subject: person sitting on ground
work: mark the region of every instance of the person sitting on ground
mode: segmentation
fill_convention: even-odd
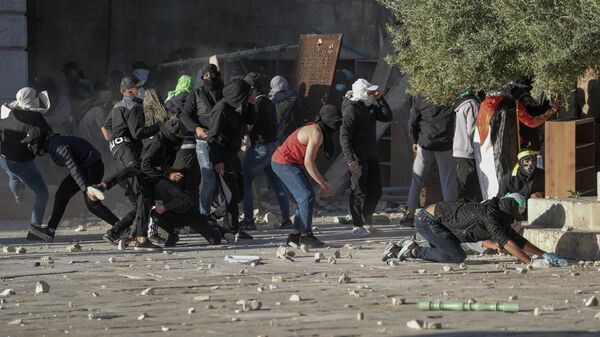
[[[47,227],[31,227],[31,233],[45,241],[53,241],[57,227],[71,198],[79,191],[83,192],[85,205],[90,212],[113,226],[120,220],[99,200],[104,200],[104,194],[93,186],[101,181],[104,173],[104,168],[100,153],[88,142],[82,138],[49,133],[45,130],[38,127],[33,127],[28,130],[27,137],[21,141],[37,156],[48,154],[57,166],[67,168],[69,173],[60,184],[55,195],[53,210]]]
[[[544,193],[545,183],[544,170],[536,167],[537,152],[529,150],[523,150],[517,155],[518,162],[511,173],[508,173],[503,176],[499,184],[498,198],[511,193],[518,193],[522,195],[526,198],[544,198]]]
[[[277,148],[272,157],[271,165],[273,170],[285,185],[296,201],[297,207],[291,233],[287,239],[287,244],[299,245],[304,244],[308,247],[324,247],[325,243],[316,238],[312,232],[312,220],[315,195],[311,184],[303,169],[305,167],[309,175],[316,181],[320,188],[322,196],[326,198],[330,196],[330,186],[318,170],[315,160],[319,151],[322,147],[327,158],[331,158],[334,150],[332,135],[340,128],[342,121],[342,114],[334,105],[324,105],[321,109],[315,123],[310,123],[299,128],[289,136],[283,144]]]
[[[552,265],[557,267],[560,263],[560,258],[554,254],[545,252],[535,246],[512,229],[511,225],[515,219],[520,220],[526,207],[525,197],[516,193],[500,199],[495,197],[482,203],[471,203],[458,201],[450,202],[439,202],[422,209],[417,215],[415,221],[415,230],[429,242],[429,247],[419,246],[412,238],[404,240],[400,244],[390,243],[384,252],[382,260],[386,260],[397,257],[400,261],[409,258],[416,258],[436,262],[460,263],[466,259],[466,254],[460,243],[490,240],[496,244],[500,252],[506,251],[523,263],[528,265],[539,266],[541,262],[532,263],[533,259],[529,255],[543,256]]]

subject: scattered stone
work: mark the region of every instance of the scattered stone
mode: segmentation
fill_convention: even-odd
[[[364,313],[360,312],[358,312],[357,315],[357,320],[361,321],[364,320]]]
[[[41,263],[37,261],[36,262],[35,261],[33,265],[34,267],[38,267],[42,264]]]
[[[336,264],[336,259],[333,257],[329,257],[328,262],[331,264]]]
[[[442,329],[442,323],[438,322],[427,322],[426,324],[426,328],[429,329],[433,330]]]
[[[145,312],[144,312],[139,316],[138,315],[137,320],[143,320],[148,317],[150,316]]]
[[[66,250],[69,252],[76,252],[81,251],[81,246],[78,244],[74,244],[66,247]]]
[[[96,311],[98,312],[93,312],[88,314],[88,318],[91,320],[97,320],[112,319],[117,317],[118,316],[110,312],[104,312]]]
[[[600,312],[599,312],[593,317],[597,320],[600,320]]]
[[[300,296],[296,294],[294,294],[290,296],[289,301],[294,302],[300,302],[301,300]]]
[[[78,225],[74,230],[75,232],[79,232],[86,231],[86,228],[82,225]]]
[[[325,258],[324,254],[320,252],[316,252],[318,253],[315,253],[314,260],[315,263],[319,263],[321,260]]]
[[[108,260],[109,263],[114,263],[116,262],[116,258],[114,257],[110,257]]]
[[[16,248],[16,253],[19,254],[25,254],[27,250],[25,250],[27,249],[21,246],[17,247]]]
[[[262,286],[257,288],[257,292],[264,292],[264,288]]]
[[[379,229],[373,226],[369,225],[365,225],[364,228],[369,234],[371,236],[382,236],[383,234],[383,232]]]
[[[293,258],[295,256],[295,252],[292,248],[285,246],[279,246],[276,252],[276,257],[285,260],[294,261]]]
[[[244,275],[248,273],[248,270],[246,268],[242,268],[239,273],[239,274]]]
[[[478,302],[476,300],[471,298],[472,299],[467,300],[468,305],[469,304],[474,304]]]
[[[35,293],[37,294],[41,293],[45,293],[49,292],[50,286],[44,281],[38,281],[36,284]]]
[[[278,216],[273,213],[269,212],[268,212],[264,215],[263,220],[263,221],[266,225],[267,226],[271,228],[278,229],[279,227],[281,222]]]
[[[533,313],[534,316],[539,316],[541,315],[541,311],[539,307],[535,307]]]
[[[127,246],[126,245],[124,240],[119,240],[118,242],[117,249],[121,251],[125,250]]]
[[[586,307],[597,306],[598,304],[598,298],[597,300],[596,296],[591,296],[591,297],[585,300],[585,305]]]
[[[576,289],[575,291],[574,289],[574,294],[581,294],[582,292],[582,290],[580,289]]]
[[[345,273],[343,273],[338,280],[338,284],[344,284],[349,283],[351,282],[351,278]]]
[[[305,253],[308,253],[309,251],[308,247],[304,244],[301,244],[300,246],[300,250]]]
[[[572,272],[571,271],[570,276],[574,276],[572,277],[577,276],[580,274],[577,272]]]
[[[392,299],[392,304],[393,306],[397,306],[405,304],[406,302],[405,298],[399,298],[395,297],[393,298]]]
[[[210,290],[216,290],[220,289],[220,286],[216,285],[218,286],[214,286],[210,287]]]
[[[260,310],[262,307],[262,302],[254,299],[252,300],[248,300],[244,301],[242,305],[242,309],[244,312],[249,311]]]
[[[448,265],[444,265],[443,267],[443,271],[445,272],[449,272],[453,271],[453,268],[452,267]]]
[[[170,328],[166,326],[162,326],[161,329],[163,332],[166,332],[170,331]]]
[[[508,300],[511,301],[517,300],[518,298],[518,296],[516,295],[511,295],[513,296],[509,296]]]
[[[277,285],[271,284],[269,286],[270,291],[271,290],[273,290],[278,288]]]
[[[527,273],[528,269],[527,268],[523,268],[517,267],[516,270],[519,274],[523,274]]]
[[[191,307],[190,307],[187,312],[189,313],[187,314],[191,314],[195,313],[195,308]]]
[[[14,320],[13,320],[9,322],[8,321],[8,325],[14,326],[15,325],[19,325],[23,324],[23,320],[21,319],[16,319]]]
[[[391,266],[396,266],[400,264],[400,262],[396,259],[391,259],[387,261],[387,264]]]
[[[3,248],[3,252],[6,253],[12,253],[16,252],[16,251],[15,247],[11,246],[4,246]]]
[[[154,295],[155,293],[155,291],[153,287],[150,287],[146,289],[141,292],[142,297],[143,296]]]
[[[274,275],[273,277],[272,275],[272,280],[270,281],[278,283],[284,282],[283,276],[279,275]]]
[[[424,322],[421,320],[411,320],[406,323],[406,325],[408,328],[415,329],[419,330],[424,328]]]
[[[461,270],[465,270],[467,269],[467,265],[464,263],[460,263],[459,265],[459,269]]]
[[[210,295],[202,295],[198,296],[194,296],[193,299],[196,301],[208,301],[212,298],[211,297]]]
[[[211,263],[207,265],[207,269],[211,269],[214,268],[214,264]]]
[[[335,250],[337,251],[334,251],[334,256],[336,259],[341,258],[341,254],[339,250]]]
[[[95,297],[99,297],[99,294],[96,292],[92,292],[92,296]]]
[[[541,309],[545,311],[549,311],[553,312],[555,310],[554,306],[550,305],[543,305]]]
[[[428,272],[424,269],[419,269],[418,272],[420,274],[425,274]]]
[[[11,288],[9,288],[4,290],[0,293],[0,297],[8,297],[16,294],[15,290]]]

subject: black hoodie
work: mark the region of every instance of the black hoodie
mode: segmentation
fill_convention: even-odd
[[[234,156],[240,151],[242,139],[246,131],[246,125],[254,125],[256,117],[254,106],[247,104],[251,86],[245,81],[241,79],[235,79],[226,85],[223,91],[223,99],[214,106],[211,112],[210,124],[208,134],[208,140],[210,148],[210,159],[213,164],[221,163],[224,155]]]
[[[182,110],[177,116],[183,123],[187,129],[195,134],[195,131],[197,127],[208,129],[210,125],[210,117],[212,108],[216,105],[217,102],[223,98],[223,84],[221,79],[217,76],[211,83],[203,82],[199,87],[195,89],[188,95]]]
[[[447,106],[435,105],[425,98],[415,96],[411,110],[409,122],[409,133],[412,139],[413,144],[417,144],[425,149],[435,151],[445,151],[452,150],[453,146],[454,127],[455,119],[454,111],[451,106]]]

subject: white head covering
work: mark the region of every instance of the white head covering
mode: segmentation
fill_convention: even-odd
[[[361,101],[368,105],[372,104],[373,100],[374,100],[374,96],[369,96],[367,92],[377,90],[379,87],[370,83],[362,78],[355,81],[352,86],[352,90],[347,92],[346,95],[350,100],[356,102]]]
[[[270,82],[270,86],[271,90],[270,91],[269,96],[271,96],[278,92],[286,90],[288,90],[289,86],[288,81],[282,76],[276,75],[278,76],[273,77]]]
[[[16,100],[2,107],[1,115],[0,118],[5,119],[8,115],[12,109],[19,109],[31,111],[37,111],[43,114],[48,111],[50,107],[50,103],[47,91],[43,91],[38,96],[36,90],[30,87],[25,87],[16,92]]]

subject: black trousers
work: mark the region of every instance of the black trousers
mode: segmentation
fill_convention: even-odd
[[[209,226],[206,216],[200,213],[199,209],[195,207],[190,207],[188,210],[182,213],[177,213],[173,211],[168,211],[160,215],[153,213],[156,220],[157,225],[170,234],[174,234],[177,227],[188,226],[193,230],[201,235],[212,245],[217,245],[221,243],[221,235],[220,231],[213,227]]]
[[[77,193],[81,191],[79,187],[71,175],[69,175],[63,179],[56,192],[52,214],[49,220],[48,225],[49,228],[56,229],[58,226],[66,208],[71,198]],[[110,210],[99,201],[93,201],[89,200],[85,192],[83,192],[84,201],[87,208],[91,213],[110,224],[114,226],[119,220]],[[104,173],[104,167],[101,160],[85,169],[82,169],[84,177],[89,185],[100,183]]]
[[[225,168],[223,178],[227,186],[231,192],[231,201],[227,205],[227,213],[229,214],[230,218],[229,230],[233,233],[239,232],[239,211],[238,207],[240,202],[243,200],[244,192],[244,183],[242,166],[239,157],[236,155],[227,154],[222,156],[223,163]],[[221,185],[220,178],[217,177],[218,190],[221,190]]]
[[[123,143],[115,146],[112,150],[113,157],[123,168],[105,180],[108,189],[127,180],[130,180],[133,197],[128,196],[131,202],[135,197],[135,217],[133,221],[135,232],[132,236],[143,237],[147,236],[147,228],[149,220],[149,214],[152,206],[151,199],[151,188],[141,171],[141,166],[139,150],[135,146],[128,143]]]
[[[362,227],[365,223],[369,223],[382,193],[382,187],[381,183],[379,161],[376,159],[370,159],[368,160],[358,160],[359,166],[357,172],[350,172],[350,176],[351,190],[349,200],[350,206],[350,210],[353,220],[354,227]]]
[[[120,182],[119,181],[119,185],[132,206],[132,209],[115,224],[111,229],[111,230],[115,235],[119,236],[128,229],[132,226],[136,216],[137,210],[137,200],[132,186],[131,179],[127,179]]]
[[[190,199],[194,204],[195,208],[199,209],[199,188],[201,177],[200,168],[198,161],[194,143],[194,148],[190,149],[182,149],[178,151],[173,166],[173,170],[180,172],[184,175],[184,179],[182,180],[181,185]]]
[[[476,169],[476,163],[474,158],[455,158],[457,165],[458,193],[458,198],[473,202],[481,202],[482,198],[481,191]]]

